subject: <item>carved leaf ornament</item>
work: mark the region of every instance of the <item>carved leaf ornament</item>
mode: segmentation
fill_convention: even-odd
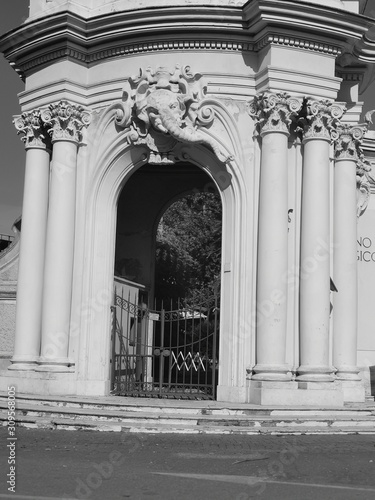
[[[117,110],[116,121],[118,126],[125,129],[128,142],[137,145],[142,144],[147,146],[150,151],[149,163],[174,163],[177,159],[174,149],[177,143],[192,144],[202,144],[208,147],[221,162],[227,162],[233,158],[227,154],[216,140],[203,130],[213,124],[215,117],[215,113],[212,107],[205,102],[206,89],[201,80],[202,76],[198,73],[193,74],[189,66],[181,67],[177,64],[173,71],[163,67],[158,67],[155,71],[150,67],[145,70],[141,69],[139,75],[129,78],[128,88],[124,90],[122,106]]]
[[[13,121],[18,134],[23,134],[21,139],[25,144],[25,148],[50,148],[50,143],[60,140],[76,142],[78,144],[82,139],[82,129],[90,124],[91,118],[90,112],[80,105],[73,104],[63,100],[56,103],[50,104],[48,108],[38,109],[29,112],[25,112],[18,116],[14,117]]]
[[[45,148],[45,143],[46,135],[41,124],[40,114],[41,114],[39,109],[30,112],[26,112],[14,118],[13,122],[17,131],[17,134],[23,134],[21,139],[25,144],[25,148],[36,147]]]
[[[249,105],[249,114],[256,119],[256,127],[255,131],[256,135],[264,135],[270,132],[281,132],[286,134],[290,134],[290,126],[294,118],[296,117],[302,106],[302,101],[296,98],[293,98],[286,93],[275,93],[265,92],[256,97]]]

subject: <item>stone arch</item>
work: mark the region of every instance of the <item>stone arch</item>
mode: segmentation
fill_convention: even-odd
[[[77,312],[73,322],[79,325],[79,342],[77,361],[77,392],[84,394],[108,394],[110,387],[110,332],[116,226],[117,202],[122,188],[133,173],[147,162],[147,151],[144,146],[131,146],[121,134],[116,135],[113,120],[113,111],[116,106],[112,106],[97,124],[95,137],[103,137],[90,158],[95,159],[91,164],[92,175],[84,212],[84,241],[85,255],[81,256],[82,272],[80,290],[75,301]],[[243,210],[243,204],[249,202],[239,165],[234,159],[225,167],[205,146],[179,144],[181,157],[204,170],[218,187],[223,206],[222,286],[220,350],[226,354],[221,362],[218,392],[218,399],[226,400],[239,397],[245,400],[246,368],[251,362],[252,326],[248,321],[246,304],[251,301],[252,284],[241,280],[244,265],[252,265],[253,255],[244,260],[243,254],[246,248],[252,249],[249,243],[253,221],[249,221],[246,215],[250,210]],[[85,308],[85,313],[80,312]]]

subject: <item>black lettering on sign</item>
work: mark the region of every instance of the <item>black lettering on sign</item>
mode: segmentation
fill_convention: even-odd
[[[371,238],[366,236],[365,238],[361,236],[357,241],[359,249],[357,251],[357,261],[369,263],[370,262],[374,262],[375,264],[375,249],[371,248],[373,247],[373,243]]]

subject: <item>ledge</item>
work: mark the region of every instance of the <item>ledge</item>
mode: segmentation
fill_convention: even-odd
[[[257,51],[268,44],[277,43],[335,55],[343,51],[355,54],[358,59],[368,62],[375,62],[375,43],[366,39],[365,34],[375,24],[373,19],[341,9],[295,1],[253,0],[242,6],[216,6],[204,5],[166,6],[111,13],[86,19],[69,11],[61,12],[29,22],[0,37],[0,49],[13,67],[23,78],[56,60],[69,59],[88,67],[103,59],[150,51],[191,50],[214,50]]]

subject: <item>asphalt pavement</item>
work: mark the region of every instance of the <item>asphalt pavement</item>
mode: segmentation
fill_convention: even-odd
[[[334,435],[264,436],[164,434],[132,434],[128,433],[31,429],[17,428],[15,437],[10,438],[5,427],[0,432],[0,462],[1,466],[0,499],[98,499],[102,500],[145,499],[166,500],[185,499],[246,500],[250,499],[273,500],[375,500],[375,435]]]

